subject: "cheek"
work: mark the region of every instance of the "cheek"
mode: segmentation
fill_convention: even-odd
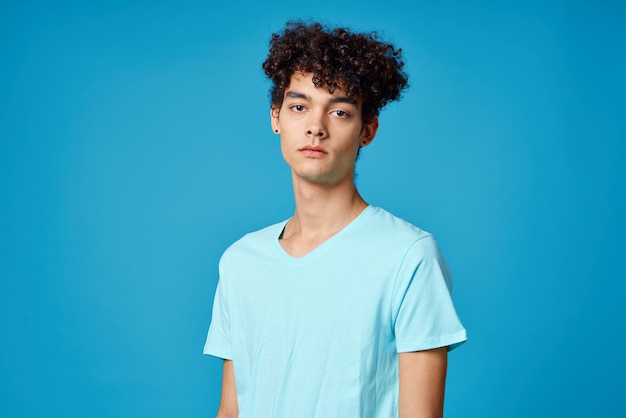
[[[360,137],[353,137],[351,141],[346,141],[343,148],[347,153],[356,153],[358,150],[360,145],[360,141],[361,141]]]
[[[281,133],[281,138],[279,146],[280,146],[280,151],[283,158],[288,164],[289,162],[289,157],[288,148],[285,143],[286,142],[282,139],[282,135]]]

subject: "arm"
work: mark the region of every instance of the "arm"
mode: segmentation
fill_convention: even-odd
[[[445,383],[447,367],[447,347],[436,348],[436,349],[414,352],[399,353],[399,418],[443,418],[443,410]]]
[[[222,379],[222,389],[219,409],[217,414],[217,418],[234,418],[238,417],[238,407],[234,371],[232,360],[224,360],[224,363]]]

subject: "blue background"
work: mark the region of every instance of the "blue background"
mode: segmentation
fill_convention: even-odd
[[[217,261],[222,251],[243,233],[289,217],[294,208],[289,175],[268,122],[268,84],[260,69],[271,33],[281,29],[287,18],[311,17],[361,30],[377,30],[404,50],[411,84],[402,101],[383,111],[378,139],[362,153],[358,166],[358,187],[368,202],[385,208],[435,234],[455,274],[455,302],[471,340],[451,355],[446,403],[447,417],[623,417],[625,285],[625,112],[626,14],[623,2],[559,1],[537,2],[440,1],[394,2],[49,2],[2,1],[0,21],[0,416],[11,417],[205,417],[216,413],[221,362],[201,355],[217,278]]]

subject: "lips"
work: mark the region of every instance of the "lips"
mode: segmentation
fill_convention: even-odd
[[[316,152],[320,153],[327,154],[327,152],[323,147],[315,146],[306,146],[302,148],[301,147],[300,151],[309,151]]]
[[[327,151],[323,148],[318,146],[305,146],[299,150],[301,153],[307,157],[316,158],[320,158],[326,155]]]

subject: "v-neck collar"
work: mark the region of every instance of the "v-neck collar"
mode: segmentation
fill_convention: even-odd
[[[291,218],[284,221],[279,225],[279,235],[273,239],[273,245],[280,255],[280,257],[290,264],[303,264],[317,257],[323,253],[339,239],[370,215],[370,213],[375,209],[369,204],[365,209],[358,214],[354,219],[335,234],[324,241],[319,245],[301,257],[295,257],[289,254],[281,245],[279,241],[283,234],[287,223]]]

